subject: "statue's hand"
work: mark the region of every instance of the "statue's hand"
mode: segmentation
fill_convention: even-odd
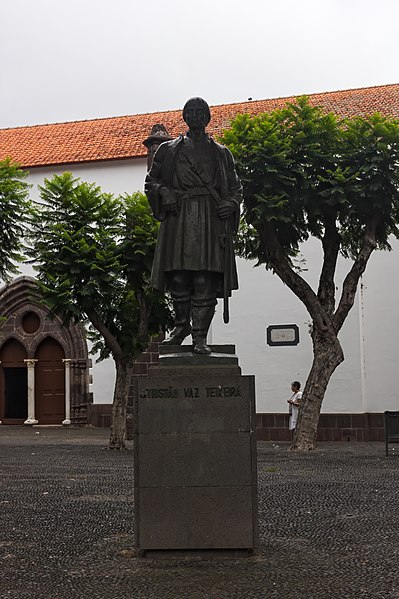
[[[165,205],[165,209],[166,213],[169,213],[173,215],[177,215],[178,213],[179,208],[177,202],[173,202],[175,203],[169,203]]]
[[[163,207],[166,214],[170,214],[177,215],[179,208],[176,198],[175,194],[171,190],[166,187],[164,187],[161,192],[162,200]]]
[[[234,207],[229,203],[224,201],[217,207],[216,211],[219,217],[223,220],[224,220],[230,217],[234,212]]]

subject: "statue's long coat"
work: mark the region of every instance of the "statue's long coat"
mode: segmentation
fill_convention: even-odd
[[[232,249],[232,234],[237,230],[240,212],[240,203],[242,199],[242,188],[235,170],[233,158],[228,149],[209,138],[209,154],[207,163],[201,165],[208,176],[212,186],[217,192],[221,200],[229,203],[234,209],[233,216],[226,221],[220,219],[216,212],[217,203],[201,179],[192,169],[183,152],[187,137],[181,137],[160,145],[155,155],[152,167],[146,178],[145,190],[155,218],[161,222],[154,259],[151,280],[153,287],[160,290],[165,290],[165,272],[172,270],[207,270],[221,273],[217,297],[223,297],[224,290],[223,278],[227,271],[227,292],[238,288],[238,281],[234,255]],[[166,212],[165,205],[172,202],[177,202],[179,209],[176,215]]]

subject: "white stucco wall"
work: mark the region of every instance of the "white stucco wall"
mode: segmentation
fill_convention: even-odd
[[[91,183],[95,183],[101,187],[103,191],[117,194],[130,193],[143,189],[146,170],[146,158],[130,160],[108,161],[77,165],[66,165],[51,167],[30,169],[28,182],[33,185],[32,192],[32,197],[37,198],[38,194],[37,186],[42,185],[44,179],[67,171],[71,172],[82,180]]]
[[[285,412],[292,380],[298,379],[304,384],[311,364],[312,348],[308,330],[310,318],[302,304],[277,277],[262,267],[254,268],[252,263],[239,259],[238,265],[240,288],[230,301],[230,323],[226,327],[222,320],[222,301],[218,306],[211,332],[212,343],[234,343],[236,347],[243,373],[256,375],[257,407],[258,412]],[[399,409],[399,397],[396,380],[398,357],[399,321],[397,304],[399,295],[398,258],[399,243],[395,242],[393,253],[375,253],[371,258],[364,277],[362,293],[358,293],[355,304],[340,334],[346,360],[335,372],[328,388],[323,407],[324,412],[335,413],[376,411]],[[37,185],[42,183],[44,178],[68,170],[85,181],[98,183],[104,191],[120,193],[142,190],[146,169],[145,159],[57,167],[50,169],[32,169],[28,181],[33,184],[32,196],[37,198]],[[95,403],[107,403],[113,400],[114,369],[112,359],[92,367]],[[300,331],[300,342],[297,346],[269,347],[266,343],[266,327],[271,324],[297,324]],[[315,290],[320,272],[321,254],[319,241],[312,239],[302,247],[308,271],[303,274]],[[338,287],[348,269],[348,263],[341,258],[338,268]]]
[[[392,252],[376,252],[371,258],[363,279],[363,317],[365,390],[366,402],[371,411],[399,410],[399,309],[398,305],[399,291],[399,244],[398,240],[392,240]]]

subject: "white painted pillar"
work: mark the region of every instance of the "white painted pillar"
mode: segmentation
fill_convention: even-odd
[[[38,420],[36,420],[35,415],[35,365],[37,361],[36,359],[25,359],[24,362],[26,363],[28,370],[27,382],[28,386],[28,417],[24,424],[31,425],[38,424]]]
[[[70,407],[71,385],[71,372],[70,374],[71,359],[62,359],[65,366],[65,419],[62,423],[62,425],[71,425],[70,414]]]

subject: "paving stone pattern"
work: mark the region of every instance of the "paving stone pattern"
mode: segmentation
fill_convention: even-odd
[[[260,518],[260,548],[253,557],[242,559],[163,561],[137,559],[133,550],[133,451],[113,453],[106,449],[107,432],[103,430],[6,427],[0,429],[0,599],[206,599],[270,599],[399,599],[399,445],[385,458],[383,443],[321,444],[319,450],[305,455],[292,454],[286,444],[258,443]]]

